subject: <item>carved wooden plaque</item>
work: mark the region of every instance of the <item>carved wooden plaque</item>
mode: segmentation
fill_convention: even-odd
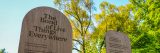
[[[129,38],[128,39],[127,35],[124,34],[119,32],[112,31],[108,31],[106,34],[106,43],[107,53],[131,53],[131,46]]]
[[[22,25],[21,34],[20,38],[19,49],[18,53],[72,53],[72,29],[68,19],[67,20],[66,16],[59,11],[53,8],[47,7],[38,7],[36,8],[35,8],[28,12],[24,18]]]

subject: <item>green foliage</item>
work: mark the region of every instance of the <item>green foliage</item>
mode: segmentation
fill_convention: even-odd
[[[3,49],[2,50],[1,48],[0,53],[7,53],[5,48]]]
[[[123,6],[116,6],[105,1],[100,4],[99,7],[101,11],[100,13],[94,14],[93,11],[95,9],[93,4],[94,4],[92,0],[54,0],[54,4],[58,5],[62,10],[64,13],[70,20],[73,30],[73,50],[77,50],[80,53],[106,53],[105,41],[105,34],[108,30],[112,30],[125,33],[126,34],[129,36],[131,42],[132,52],[133,53],[160,53],[160,12],[160,0],[130,0],[130,3]],[[96,26],[94,25],[92,21],[95,18]],[[80,46],[80,48],[78,47],[76,46]]]
[[[130,0],[131,2],[134,6],[133,7],[133,11],[132,9],[135,18],[139,18],[137,19],[140,20],[138,28],[141,28],[140,35],[141,38],[138,39],[137,37],[138,40],[134,42],[132,46],[133,50],[138,50],[135,52],[146,53],[159,53],[160,49],[159,50],[160,46],[159,37],[160,35],[159,34],[160,24],[159,26],[160,22],[160,12],[159,14],[160,8],[160,1],[158,0],[138,0],[140,1],[136,0]]]
[[[73,43],[74,41],[73,46],[73,50],[75,50],[81,53],[86,53],[91,52],[95,49],[91,46],[93,45],[92,44],[89,37],[91,36],[91,34],[90,36],[91,32],[89,32],[89,29],[94,26],[93,25],[91,18],[92,18],[92,11],[94,10],[93,1],[91,0],[54,0],[54,3],[60,7],[63,11],[66,16],[69,17],[72,27],[73,31]],[[77,47],[79,44],[80,48]],[[93,49],[89,49],[87,48],[93,48]]]

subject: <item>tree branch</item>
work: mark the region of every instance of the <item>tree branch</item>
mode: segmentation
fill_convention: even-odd
[[[82,42],[80,40],[73,39],[71,40],[78,42],[81,46],[82,44]]]
[[[75,50],[81,53],[83,51],[78,50],[80,49],[74,48],[72,49]]]

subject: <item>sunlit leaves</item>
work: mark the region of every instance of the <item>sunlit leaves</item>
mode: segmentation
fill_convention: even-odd
[[[95,49],[97,49],[90,46],[95,46],[95,45],[89,44],[93,42],[87,40],[90,40],[90,36],[91,36],[89,29],[91,29],[92,25],[93,24],[91,18],[92,20],[92,10],[94,6],[92,5],[94,4],[92,0],[54,0],[54,3],[64,9],[61,10],[64,12],[64,13],[69,19],[71,23],[73,32],[73,40],[74,44],[73,42],[74,47],[73,48],[79,52],[81,53],[85,53],[85,52],[87,53]],[[86,49],[89,48],[94,48],[90,50],[88,50]],[[75,46],[79,46],[80,47],[75,47]]]
[[[55,4],[62,7],[64,13],[69,19],[71,23],[73,31],[73,39],[76,39],[80,41],[84,45],[81,45],[79,50],[84,51],[79,53],[84,53],[82,52],[90,53],[106,53],[105,45],[103,43],[105,35],[105,33],[109,30],[113,30],[117,31],[122,32],[128,35],[131,41],[132,49],[132,53],[156,53],[160,52],[160,11],[160,0],[130,0],[129,4],[127,4],[123,6],[116,6],[105,1],[104,1],[99,5],[100,11],[101,9],[100,13],[95,14],[92,12],[94,8],[93,4],[94,4],[92,0],[54,0]],[[93,24],[91,20],[95,20],[96,26],[91,25]],[[84,48],[85,46],[85,50]]]
[[[158,36],[159,38],[159,33],[160,25],[159,27],[160,21],[159,12],[160,4],[159,6],[160,2],[159,0],[138,0],[140,1],[136,0],[130,0],[133,5],[134,3],[133,13],[135,18],[139,18],[136,20],[140,20],[142,21],[138,23],[141,23],[139,24],[139,28],[141,28],[141,36],[142,36],[143,39],[139,39],[136,40],[141,40],[144,41],[133,42],[136,43],[140,43],[138,44],[134,44],[137,46],[131,46],[134,47],[139,47],[134,49],[139,50],[135,52],[147,53],[158,53],[156,52],[160,51],[160,49],[158,45],[160,44],[158,41],[159,40]],[[142,46],[147,45],[145,48]],[[147,35],[149,39],[147,39],[146,35]],[[146,40],[144,40],[143,40],[144,39],[145,39],[146,39]],[[151,40],[153,41],[150,41]]]

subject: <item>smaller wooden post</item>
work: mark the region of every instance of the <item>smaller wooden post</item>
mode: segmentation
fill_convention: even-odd
[[[105,38],[106,42],[107,53],[131,53],[131,46],[130,41],[127,35],[124,34],[119,32],[112,31],[108,31],[106,34],[106,40]]]

